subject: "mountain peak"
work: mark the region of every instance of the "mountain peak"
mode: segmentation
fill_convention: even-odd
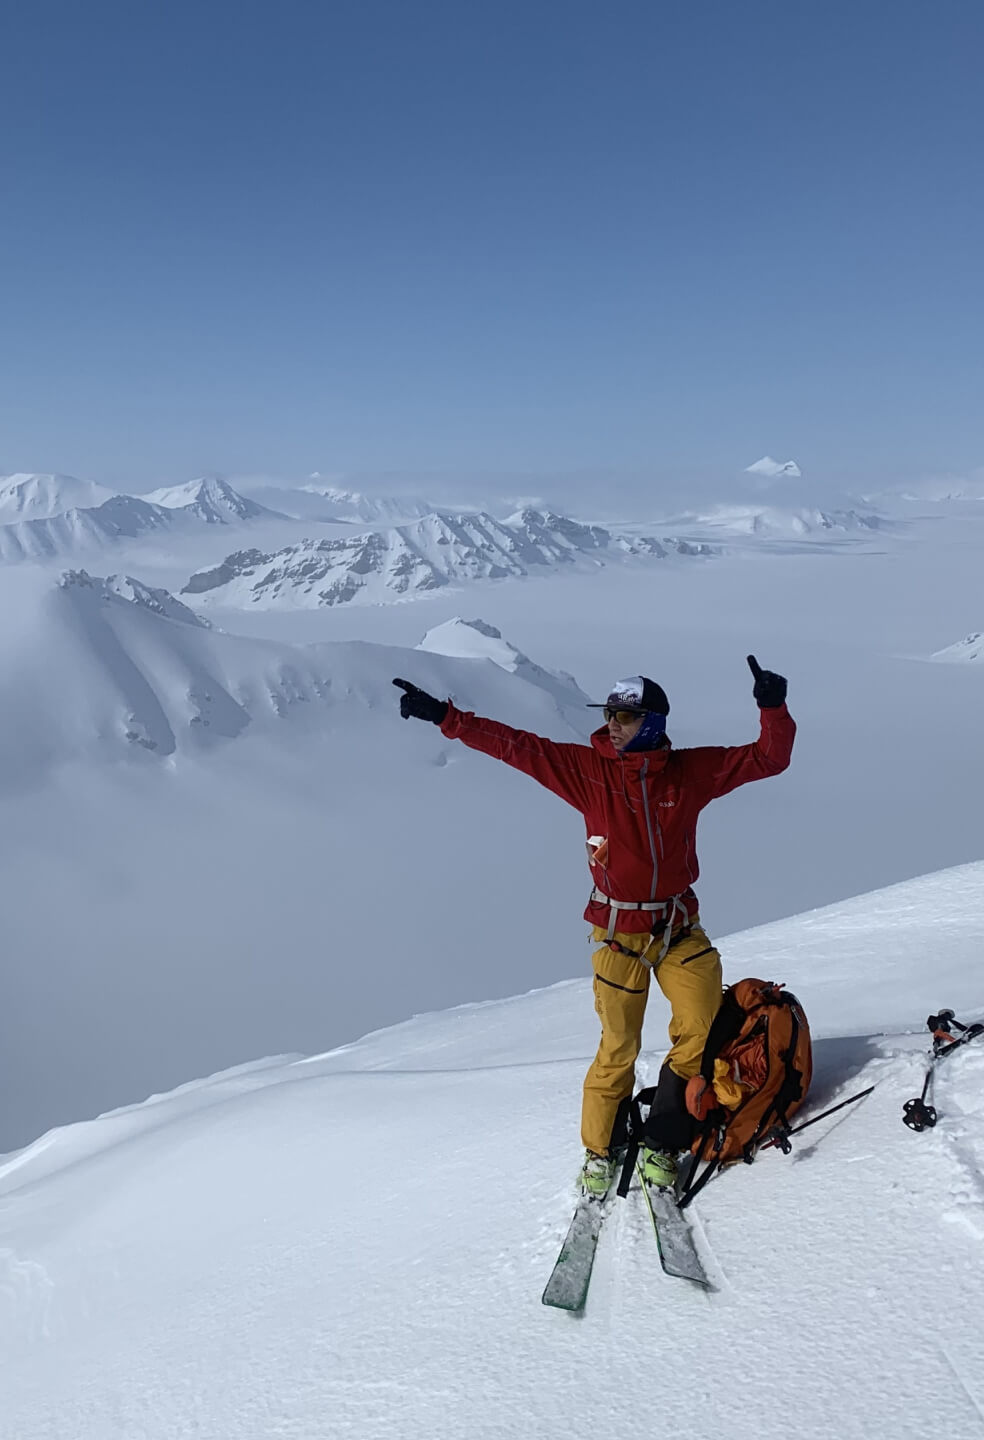
[[[96,507],[114,496],[114,492],[94,482],[82,480],[68,474],[19,472],[0,477],[0,524],[15,523],[19,521],[54,518],[72,509]]]
[[[243,496],[219,476],[204,476],[178,486],[160,488],[141,497],[145,502],[171,509],[189,512],[211,524],[226,524],[249,519],[279,517],[279,512],[271,510]]]
[[[802,473],[797,463],[791,459],[780,463],[767,454],[759,460],[746,467],[746,473],[762,475],[771,478],[776,478],[782,476],[789,478],[802,478]]]

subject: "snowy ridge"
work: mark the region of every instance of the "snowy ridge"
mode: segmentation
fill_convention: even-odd
[[[356,522],[389,523],[423,517],[433,511],[434,506],[426,500],[411,496],[368,495],[341,487],[323,484],[315,480],[301,488],[301,493],[314,497],[322,503],[324,518]]]
[[[147,503],[179,511],[186,516],[200,519],[209,524],[225,524],[261,518],[287,518],[281,513],[267,508],[239,494],[227,482],[216,477],[206,477],[178,486],[162,488],[141,497]]]
[[[572,1413],[591,1434],[611,1427],[612,1397],[639,1385],[638,1335],[647,1336],[651,1403],[679,1405],[681,1375],[702,1401],[689,1430],[698,1440],[788,1440],[789,1405],[757,1403],[743,1421],[734,1400],[765,1355],[782,1355],[795,1393],[795,1433],[804,1440],[922,1440],[928,1394],[946,1396],[946,1434],[965,1440],[980,1435],[981,1310],[984,1305],[984,1048],[968,1047],[939,1066],[933,1096],[941,1119],[935,1131],[915,1136],[901,1125],[901,1104],[921,1089],[928,1053],[924,1014],[958,998],[978,955],[969,924],[984,902],[984,865],[881,891],[878,923],[867,929],[862,896],[854,904],[851,979],[817,994],[812,959],[797,965],[797,927],[808,924],[818,949],[836,955],[844,917],[823,911],[787,921],[782,948],[767,944],[755,969],[783,969],[819,1035],[813,1092],[801,1119],[874,1084],[867,1100],[816,1125],[786,1158],[774,1150],[715,1179],[692,1209],[698,1247],[715,1288],[709,1296],[662,1275],[638,1192],[615,1204],[603,1231],[586,1313],[580,1321],[544,1310],[538,1299],[571,1211],[581,1077],[597,1038],[588,979],[504,1001],[421,1017],[319,1057],[248,1064],[90,1122],[51,1132],[0,1165],[0,1343],[10,1362],[3,1417],[16,1440],[125,1440],[199,1433],[237,1440],[272,1434],[364,1440],[570,1436]],[[399,1204],[388,1184],[338,1185],[338,1156],[361,1154],[384,1115],[388,1163],[400,1173]],[[906,1000],[914,1033],[876,1035],[861,974]],[[655,1079],[664,1045],[665,1013],[654,996],[639,1080]],[[925,933],[938,935],[964,894],[966,938],[948,933],[932,977],[925,976]],[[523,1200],[488,1174],[519,1151],[524,1157]],[[723,941],[727,978],[736,978],[735,955],[758,934]]]
[[[488,659],[508,672],[543,688],[566,704],[570,704],[574,697],[579,697],[586,706],[590,698],[581,690],[573,676],[566,672],[546,669],[535,663],[503,637],[499,629],[480,619],[466,621],[459,617],[455,617],[428,631],[418,645],[417,649],[455,657],[474,659]]]
[[[16,473],[0,477],[0,525],[26,520],[49,519],[73,509],[96,507],[112,497],[112,491],[94,482],[84,481],[70,475],[56,474]]]
[[[115,496],[93,508],[74,508],[50,518],[21,521],[0,526],[0,560],[11,562],[26,560],[50,560],[124,540],[137,539],[148,533],[172,527],[174,520],[172,512],[132,496]]]
[[[0,561],[53,560],[158,533],[179,538],[183,534],[193,533],[203,526],[244,524],[254,520],[282,518],[243,498],[223,482],[203,481],[157,493],[168,498],[161,502],[130,495],[115,495],[93,508],[73,508],[50,517],[25,520],[0,525]]]
[[[361,642],[337,642],[300,646],[223,634],[165,590],[147,586],[129,576],[97,577],[82,570],[66,572],[55,589],[42,591],[33,649],[25,671],[11,667],[5,678],[5,704],[0,709],[0,789],[4,769],[23,778],[42,753],[44,768],[76,758],[111,758],[123,751],[160,758],[195,752],[290,721],[316,731],[336,727],[365,729],[365,709],[380,711],[387,726],[399,718],[391,682],[395,674],[411,674],[421,683],[473,705],[477,700],[516,711],[532,726],[572,722],[578,739],[589,728],[584,696],[572,678],[546,672],[501,640],[516,659],[509,667],[477,653],[470,659]]]
[[[296,519],[328,523],[396,525],[424,517],[435,509],[433,502],[411,495],[370,495],[327,483],[313,475],[307,484],[297,487],[260,483],[243,482],[242,487],[252,497],[275,511]]]
[[[707,555],[711,548],[681,540],[612,532],[600,526],[583,524],[553,513],[527,509],[503,522],[486,513],[466,514],[436,512],[413,524],[336,539],[308,540],[270,554],[251,549],[228,556],[220,566],[193,575],[181,591],[233,606],[314,608],[352,602],[377,603],[410,597],[454,583],[525,576],[553,566],[596,566],[634,556],[664,560],[669,555]]]
[[[853,508],[827,510],[817,506],[768,504],[754,501],[715,505],[674,519],[673,525],[723,541],[733,537],[789,538],[826,537],[838,534],[862,534],[890,529],[892,521],[871,509]]]
[[[745,468],[747,473],[764,476],[770,478],[786,477],[796,479],[801,478],[802,472],[796,462],[792,460],[781,462],[774,460],[771,456],[767,455]]]
[[[955,663],[964,663],[984,661],[984,632],[972,632],[960,641],[933,653],[931,658],[936,661]]]
[[[61,589],[68,590],[78,588],[96,592],[103,601],[117,602],[121,601],[164,617],[197,627],[210,628],[210,622],[197,614],[164,589],[149,587],[129,576],[113,575],[103,578],[90,576],[85,570],[64,572],[59,583]]]

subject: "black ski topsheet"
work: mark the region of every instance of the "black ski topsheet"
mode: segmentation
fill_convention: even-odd
[[[581,1312],[585,1306],[598,1239],[608,1205],[606,1199],[584,1198],[579,1200],[560,1252],[542,1296],[542,1304],[572,1312]]]
[[[637,1164],[637,1172],[655,1232],[661,1264],[666,1275],[688,1280],[707,1288],[712,1288],[695,1245],[693,1232],[690,1223],[678,1206],[674,1190],[646,1184],[641,1169]]]

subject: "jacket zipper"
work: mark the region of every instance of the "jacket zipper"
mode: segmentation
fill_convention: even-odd
[[[653,864],[653,882],[650,900],[654,901],[657,897],[658,879],[658,860],[648,800],[648,790],[646,782],[646,777],[648,770],[648,760],[643,762],[640,774],[643,801],[643,805]]]

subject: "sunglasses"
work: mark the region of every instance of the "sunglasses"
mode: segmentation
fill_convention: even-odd
[[[606,706],[602,709],[606,722],[614,719],[621,725],[627,725],[642,717],[645,712],[636,710],[624,709],[619,709]]]

